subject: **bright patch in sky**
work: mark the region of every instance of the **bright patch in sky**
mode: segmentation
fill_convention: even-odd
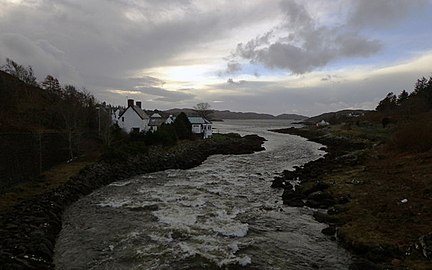
[[[177,107],[191,107],[200,102],[208,102],[216,109],[227,109],[235,111],[255,111],[275,114],[286,113],[298,113],[308,115],[347,108],[373,109],[389,91],[411,90],[417,78],[431,75],[432,41],[432,0],[383,0],[369,1],[347,0],[324,0],[302,1],[298,0],[214,1],[184,0],[104,1],[67,0],[49,1],[26,0],[0,0],[0,65],[8,57],[24,65],[32,65],[40,81],[48,74],[52,74],[63,83],[87,87],[99,100],[118,105],[125,105],[127,96],[143,100],[146,108],[167,109]]]

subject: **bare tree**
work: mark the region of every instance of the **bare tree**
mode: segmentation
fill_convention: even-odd
[[[106,146],[110,146],[114,138],[113,137],[112,130],[113,126],[112,117],[112,110],[111,106],[108,106],[104,104],[99,104],[98,106],[97,104],[98,113],[98,117],[99,135],[103,142]]]
[[[210,104],[205,102],[206,103],[198,103],[198,104],[194,106],[193,110],[200,116],[204,118],[208,119],[209,117],[213,112],[213,110],[211,110],[211,106]]]
[[[61,101],[57,105],[57,110],[60,114],[62,116],[64,128],[65,128],[68,142],[68,148],[71,161],[75,158],[74,152],[75,148],[78,152],[79,141],[85,129],[86,124],[85,123],[87,118],[86,111],[87,103],[89,98],[85,92],[78,91],[75,87],[71,85],[67,85],[64,90],[64,92]]]
[[[30,85],[34,86],[38,86],[38,84],[35,76],[34,75],[33,70],[31,66],[25,67],[8,58],[6,59],[6,63],[5,65],[1,67],[1,69],[13,76]]]

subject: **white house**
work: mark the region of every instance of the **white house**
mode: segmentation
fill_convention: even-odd
[[[175,117],[173,115],[169,115],[169,116],[165,121],[164,123],[167,124],[173,124],[175,120]]]
[[[118,124],[119,114],[120,116],[120,110],[118,109],[114,109],[111,113],[112,123],[114,124]]]
[[[142,110],[141,106],[141,102],[137,101],[134,106],[134,99],[128,99],[128,107],[119,115],[118,120],[118,124],[120,128],[129,133],[132,131],[142,132],[140,131],[149,131],[149,121],[150,119],[148,115]]]
[[[160,127],[164,122],[163,118],[162,117],[159,113],[155,113],[150,116],[149,123],[150,131],[157,131],[158,127]]]
[[[212,123],[208,120],[202,117],[188,117],[189,120],[192,125],[192,132],[196,134],[202,134],[203,138],[206,139],[212,136]]]
[[[316,123],[316,126],[319,127],[325,127],[330,125],[330,123],[324,120],[323,120],[320,122]]]

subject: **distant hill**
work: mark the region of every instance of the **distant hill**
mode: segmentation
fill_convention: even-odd
[[[295,114],[281,114],[275,117],[278,119],[282,119],[295,120],[304,120],[308,118],[309,117],[301,115]]]
[[[317,116],[314,116],[303,120],[304,123],[309,124],[314,124],[323,120],[331,123],[344,121],[348,119],[350,119],[361,116],[372,111],[368,110],[340,110],[342,111],[324,113]]]
[[[218,111],[220,110],[214,110],[210,117],[214,120],[233,119],[274,119],[295,120],[300,121],[308,118],[305,116],[294,114],[283,114],[276,116],[269,114],[250,112],[232,112],[228,110]],[[185,112],[188,115],[194,115],[195,113],[193,109],[186,108],[182,109],[175,108],[175,109],[168,110],[163,112],[165,114],[173,114],[175,115],[181,112]]]

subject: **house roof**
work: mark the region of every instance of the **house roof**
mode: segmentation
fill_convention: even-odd
[[[210,124],[212,123],[208,120],[202,117],[188,117],[188,121],[189,120],[191,124]]]
[[[151,126],[159,126],[163,124],[164,122],[165,121],[161,118],[157,118],[158,117],[154,118],[150,118],[148,125]]]
[[[139,107],[135,105],[131,106],[130,106],[119,115],[119,118],[122,117],[123,114],[130,108],[135,111],[140,118],[144,120],[144,119],[148,119],[149,118],[147,114]]]
[[[151,115],[151,118],[162,118],[162,116],[160,114],[156,113],[155,113]]]

